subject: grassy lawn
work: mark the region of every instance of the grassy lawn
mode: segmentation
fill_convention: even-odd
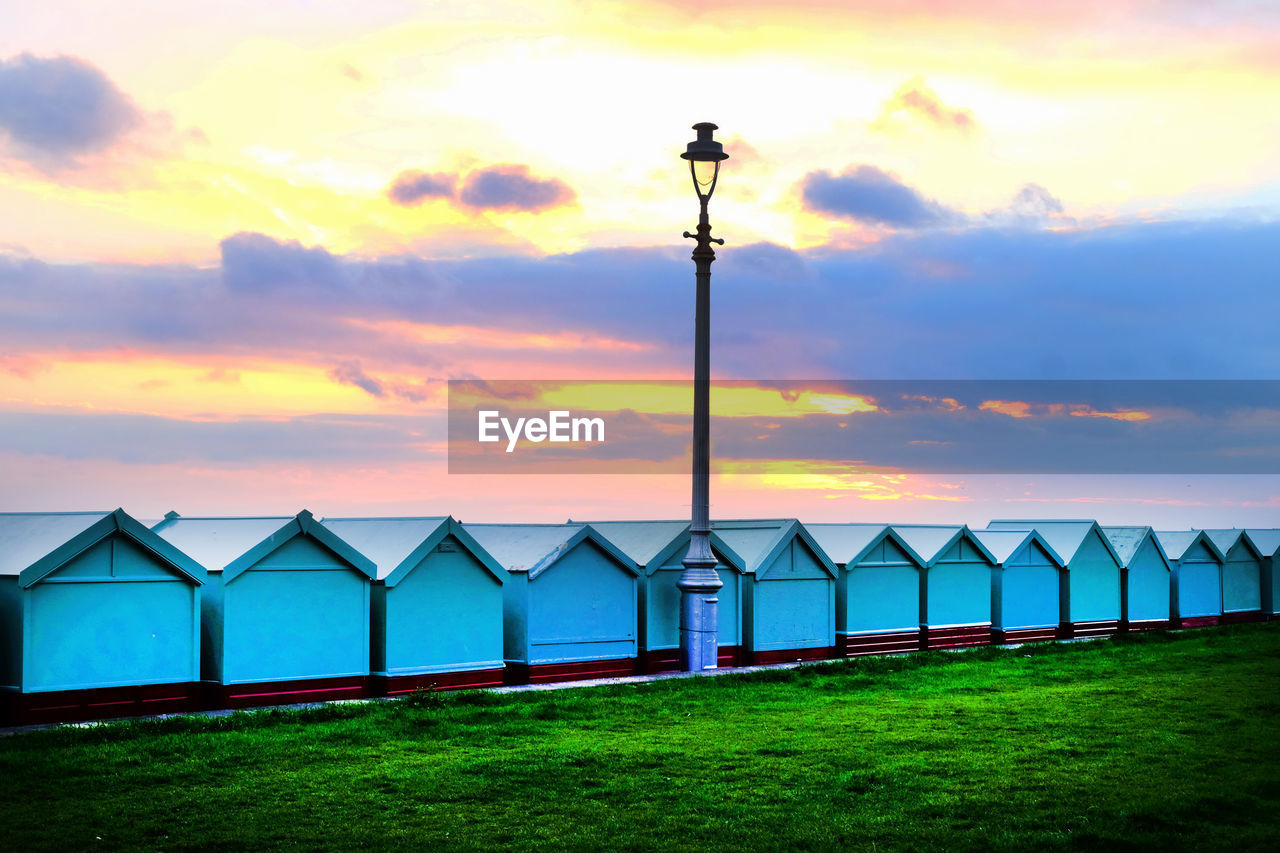
[[[162,849],[369,848],[1020,850],[1038,849],[1276,850],[1280,827],[1280,623],[1118,640],[827,663],[791,670],[635,685],[501,696],[479,692],[421,696],[405,701],[41,731],[0,739],[0,849]]]

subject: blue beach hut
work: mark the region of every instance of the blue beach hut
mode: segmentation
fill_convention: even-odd
[[[1171,618],[1175,627],[1186,628],[1212,626],[1220,623],[1222,612],[1222,568],[1226,557],[1209,536],[1203,530],[1156,531],[1156,536],[1172,565],[1171,604]]]
[[[376,695],[394,695],[420,688],[454,688],[496,686],[504,683],[502,593],[507,573],[453,517],[446,517],[405,518],[324,518],[321,524],[376,564],[376,575],[371,590],[370,691]]]
[[[183,517],[172,511],[152,530],[200,563],[209,572],[201,603],[203,647],[201,674],[208,687],[207,702],[221,708],[361,697],[366,690],[370,655],[370,585],[375,565],[304,511],[293,517]]]
[[[1109,527],[1102,527],[1103,532],[1121,560],[1122,570],[1122,608],[1121,631],[1138,631],[1162,629],[1171,627],[1171,595],[1172,583],[1171,564],[1150,526]]]
[[[1249,529],[1248,534],[1263,556],[1262,563],[1262,590],[1263,618],[1267,620],[1275,619],[1278,612],[1280,584],[1280,529]]]
[[[192,710],[199,706],[200,588],[207,580],[203,568],[119,508],[113,512],[73,513],[0,513],[0,697],[4,700],[0,716],[16,723],[33,723]]]
[[[588,523],[635,562],[640,570],[639,589],[639,645],[641,670],[651,673],[681,669],[680,609],[682,596],[676,584],[684,569],[682,562],[690,543],[690,523],[678,521],[593,521]],[[719,666],[738,666],[741,662],[742,611],[740,606],[744,567],[742,560],[714,530],[710,536],[712,552],[717,558],[716,572],[723,585],[717,593],[718,661]]]
[[[973,534],[990,552],[998,565],[991,577],[992,643],[1005,644],[1055,640],[1063,617],[1064,560],[1037,531],[976,530]]]
[[[957,648],[989,644],[991,640],[991,588],[996,559],[966,525],[895,525],[891,526],[924,562],[920,586],[922,642],[925,648]]]
[[[915,651],[922,646],[921,575],[925,562],[895,530],[886,524],[818,523],[804,526],[839,569],[836,591],[836,652],[841,656]]]
[[[638,652],[637,632],[638,570],[636,563],[591,526],[583,524],[463,524],[463,528],[509,573],[503,588],[504,658],[508,683],[562,681],[634,674]]]
[[[988,529],[1037,530],[1063,560],[1067,571],[1062,577],[1067,586],[1062,595],[1065,607],[1059,634],[1061,638],[1106,636],[1118,632],[1122,615],[1121,598],[1121,559],[1094,520],[995,520],[988,525]]]
[[[1260,549],[1246,531],[1241,529],[1205,529],[1206,534],[1224,555],[1222,578],[1222,623],[1227,624],[1262,621],[1262,586],[1263,556]]]
[[[835,657],[835,586],[838,570],[804,526],[797,519],[711,521],[711,529],[726,546],[741,558],[745,572],[742,584],[742,657],[744,663],[757,664]]]

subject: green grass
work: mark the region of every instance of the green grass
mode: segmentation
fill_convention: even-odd
[[[54,729],[0,739],[0,849],[512,848],[531,849],[1152,850],[1275,850],[1280,831],[1280,623],[1106,641],[861,660],[714,678],[525,694],[430,694],[407,701]]]

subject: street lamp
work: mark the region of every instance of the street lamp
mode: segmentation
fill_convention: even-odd
[[[710,243],[723,244],[724,240],[710,237],[708,203],[716,185],[720,163],[729,157],[712,137],[717,125],[704,122],[692,125],[698,136],[681,156],[689,161],[694,187],[700,202],[700,216],[696,234],[685,231],[683,237],[696,239],[697,243],[692,255],[696,268],[694,404],[693,423],[691,539],[688,552],[682,561],[684,569],[677,583],[681,593],[680,637],[683,670],[694,672],[718,668],[717,591],[722,585],[715,571],[717,560],[711,549],[709,538],[709,352],[710,266],[716,257]]]

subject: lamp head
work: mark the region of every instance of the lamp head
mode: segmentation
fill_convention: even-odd
[[[697,133],[697,138],[686,145],[686,152],[680,156],[689,161],[695,190],[700,200],[705,202],[710,198],[715,188],[720,162],[730,157],[724,151],[721,143],[713,139],[713,132],[718,129],[717,125],[707,122],[702,122],[692,126]]]

